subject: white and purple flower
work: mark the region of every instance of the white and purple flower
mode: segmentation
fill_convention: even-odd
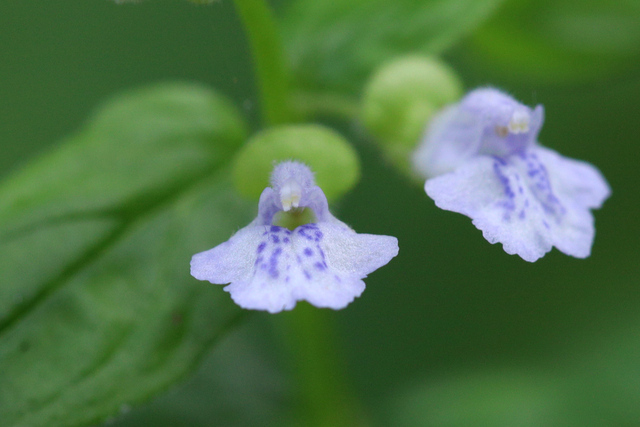
[[[517,254],[525,260],[532,262],[543,256],[554,246],[566,254],[580,258],[589,257],[595,233],[594,222],[590,209],[599,208],[611,192],[607,182],[596,168],[587,163],[566,158],[538,144],[537,137],[544,119],[543,108],[540,104],[533,110],[494,88],[481,88],[471,92],[458,103],[445,109],[431,123],[424,140],[415,153],[413,159],[416,170],[427,178],[424,189],[440,208],[468,215],[490,243],[501,242],[505,251],[510,254]]]
[[[278,164],[271,175],[271,187],[266,187],[260,198],[258,215],[249,225],[240,230],[227,241],[207,251],[194,255],[191,261],[191,273],[195,278],[217,284],[230,284],[224,288],[238,305],[247,309],[265,310],[272,313],[293,309],[297,301],[305,300],[316,306],[337,309],[344,308],[364,291],[365,285],[362,279],[391,260],[398,252],[397,238],[388,236],[359,234],[337,219],[329,212],[327,200],[323,192],[315,183],[311,170],[302,163],[291,161]]]

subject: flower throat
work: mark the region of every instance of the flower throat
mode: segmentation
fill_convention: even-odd
[[[272,221],[273,224],[294,231],[298,226],[317,222],[317,219],[312,209],[305,207],[299,207],[297,208],[292,208],[287,211],[280,211],[275,214]]]

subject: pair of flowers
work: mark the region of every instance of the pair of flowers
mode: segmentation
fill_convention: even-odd
[[[490,243],[501,242],[505,251],[533,262],[555,247],[566,254],[580,258],[589,256],[594,236],[594,221],[590,209],[599,207],[610,194],[608,185],[597,169],[587,163],[568,159],[538,144],[537,137],[543,122],[543,106],[531,109],[496,89],[482,88],[471,92],[458,103],[445,109],[431,122],[426,136],[413,157],[415,169],[427,178],[425,190],[438,207],[469,216]],[[276,312],[293,309],[297,301],[306,300],[315,306],[342,309],[365,290],[364,277],[387,263],[399,253],[396,237],[358,234],[331,214],[323,191],[315,184],[311,170],[301,162],[289,161],[278,164],[272,173],[271,185],[261,194],[257,218],[225,242],[192,258],[191,273],[196,278],[218,284],[231,283],[225,288],[237,304],[244,308]]]

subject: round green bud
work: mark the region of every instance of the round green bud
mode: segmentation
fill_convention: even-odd
[[[438,59],[431,57],[412,56],[399,59],[384,65],[375,73],[367,85],[363,96],[361,116],[364,125],[375,138],[390,159],[403,169],[409,170],[409,157],[411,152],[419,142],[424,133],[426,125],[435,113],[443,107],[458,100],[462,95],[462,84],[453,70]]]
[[[337,199],[355,186],[360,177],[360,164],[356,151],[341,135],[330,129],[323,126],[305,124],[307,125],[288,125],[271,128],[254,135],[240,151],[235,159],[233,170],[233,177],[236,188],[244,196],[257,199],[263,190],[270,185],[269,179],[274,166],[278,162],[288,160],[298,160],[309,166],[315,175],[316,184],[322,189],[329,201]]]

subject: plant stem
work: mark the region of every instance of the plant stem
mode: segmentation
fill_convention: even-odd
[[[305,303],[299,303],[293,311],[280,314],[275,320],[285,343],[289,348],[292,359],[293,368],[298,379],[298,395],[304,412],[302,425],[313,427],[357,427],[366,425],[359,403],[354,398],[345,380],[345,370],[339,352],[335,332],[333,312],[316,308]]]
[[[299,401],[303,410],[303,425],[313,427],[355,427],[363,425],[359,408],[346,385],[343,367],[338,356],[332,313],[301,303],[294,311],[281,314],[274,319],[290,352],[292,365],[298,380]],[[295,119],[285,59],[278,31],[272,11],[265,0],[233,0],[242,21],[251,47],[260,97],[263,126],[269,126],[291,122]],[[332,99],[322,99],[319,106],[306,100],[312,112],[332,109],[326,105],[332,103]],[[336,108],[342,116],[353,115],[351,109],[340,104],[344,108]]]
[[[285,61],[285,57],[275,19],[272,10],[264,0],[234,0],[236,8],[244,26],[251,48],[255,69],[257,84],[259,88],[263,125],[272,125],[292,122],[292,112],[289,104],[290,98],[289,94],[290,88]]]

